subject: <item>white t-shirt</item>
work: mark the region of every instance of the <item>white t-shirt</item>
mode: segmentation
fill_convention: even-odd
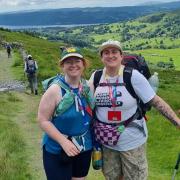
[[[123,86],[117,86],[116,89],[116,107],[112,107],[112,103],[110,97],[113,92],[113,88],[111,89],[107,86],[98,86],[95,91],[94,96],[96,100],[96,115],[99,120],[103,122],[112,123],[117,123],[117,121],[113,121],[112,118],[109,122],[109,111],[116,111],[120,112],[121,116],[121,121],[124,121],[128,119],[133,115],[134,115],[137,109],[137,102],[135,98],[133,98],[127,90],[125,86],[121,85]],[[121,151],[125,151],[133,149],[138,147],[146,142],[148,136],[146,123],[144,118],[140,119],[142,120],[136,120],[132,121],[135,122],[145,129],[143,132],[136,127],[126,127],[122,134],[121,134],[118,142],[117,145],[113,146],[106,146],[108,147],[115,150]],[[131,82],[135,92],[145,104],[146,103],[148,102],[155,96],[155,92],[154,92],[146,78],[140,73],[136,70],[133,70],[132,73]],[[123,76],[109,77],[105,80],[105,69],[104,67],[103,72],[100,81],[101,83],[106,82],[107,84],[107,81],[111,83],[123,83]],[[94,74],[95,73],[93,73],[90,79],[90,83],[93,84]],[[144,133],[145,132],[146,136]]]

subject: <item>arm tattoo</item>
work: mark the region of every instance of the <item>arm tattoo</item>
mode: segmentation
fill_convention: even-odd
[[[150,102],[153,107],[154,107],[165,117],[173,124],[176,126],[179,124],[176,121],[177,117],[178,118],[174,111],[171,108],[165,101],[158,96],[157,95],[150,101],[152,102]]]

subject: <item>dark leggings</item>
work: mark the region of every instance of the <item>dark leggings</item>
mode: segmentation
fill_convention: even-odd
[[[91,158],[91,149],[90,151],[86,151],[74,157],[73,157],[71,162],[67,163],[62,162],[62,159],[60,155],[58,154],[53,154],[46,151],[44,147],[43,148],[43,162],[45,171],[47,178],[47,180],[71,180],[73,176],[74,177],[83,177],[87,176],[89,170]]]

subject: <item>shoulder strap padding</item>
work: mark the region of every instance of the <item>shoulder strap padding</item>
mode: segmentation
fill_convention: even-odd
[[[135,92],[131,82],[131,80],[133,68],[125,66],[124,68],[123,75],[123,80],[125,84],[126,88],[133,98],[134,97],[135,99],[139,99]]]
[[[102,74],[103,70],[101,68],[100,70],[96,70],[94,76],[93,82],[94,88],[95,91],[96,89],[99,84]]]
[[[57,81],[55,83],[59,85],[60,87],[66,91],[71,91],[69,87],[59,78],[57,78]]]
[[[57,75],[55,76],[50,78],[43,81],[42,82],[43,88],[45,92],[52,84],[56,84],[60,87],[66,91],[69,91],[70,90],[68,86],[64,83],[63,82],[60,78],[59,75]]]

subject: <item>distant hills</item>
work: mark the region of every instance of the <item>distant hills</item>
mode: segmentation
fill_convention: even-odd
[[[99,24],[95,25],[83,26],[78,26],[70,28],[41,28],[24,30],[27,34],[31,34],[31,35],[45,38],[51,41],[55,41],[64,42],[68,44],[72,44],[79,47],[87,47],[96,49],[101,43],[109,39],[113,39],[120,40],[123,44],[123,48],[126,50],[138,50],[155,48],[156,49],[171,49],[180,48],[180,9],[175,11],[167,12],[155,13],[135,19],[128,21],[113,23]]]
[[[180,1],[176,2],[166,3],[151,5],[136,6],[114,7],[106,7],[84,8],[77,8],[51,9],[43,10],[18,12],[10,13],[0,13],[0,25],[11,26],[36,26],[41,25],[45,26],[52,25],[61,25],[84,24],[94,24],[109,23],[120,22],[134,19],[138,17],[146,15],[157,12],[162,12],[175,10],[180,8]]]

